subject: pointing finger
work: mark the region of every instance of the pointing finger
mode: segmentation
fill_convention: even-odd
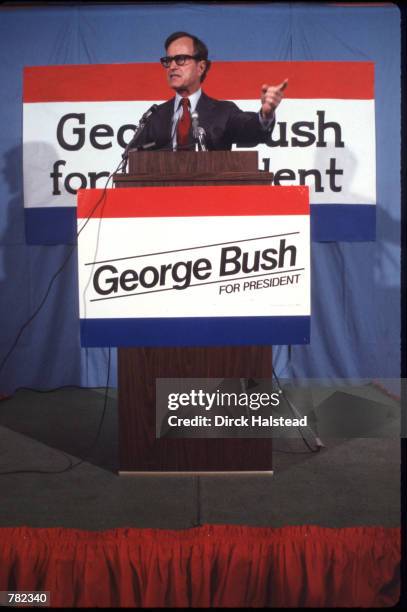
[[[281,84],[277,86],[277,89],[281,91],[284,91],[286,89],[288,82],[288,78],[286,78]]]

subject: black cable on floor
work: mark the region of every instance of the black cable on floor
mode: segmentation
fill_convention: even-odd
[[[287,397],[284,391],[276,374],[274,367],[272,365],[272,372],[278,386],[279,393],[285,400],[287,404],[290,408],[294,416],[296,416],[292,405],[290,401]],[[301,426],[298,426],[297,428],[304,443],[307,447],[309,451],[302,451],[308,455],[308,452],[316,453],[320,452],[322,445],[317,444],[315,448],[312,447],[308,442],[308,441],[303,434]],[[301,454],[297,451],[278,451],[280,452],[284,452],[288,454]]]
[[[96,435],[93,442],[85,451],[85,456],[80,459],[77,463],[73,463],[71,458],[61,451],[58,451],[68,459],[68,465],[64,468],[60,470],[49,470],[31,469],[13,470],[2,472],[0,472],[0,476],[23,474],[39,474],[46,475],[61,474],[74,469],[89,459],[92,452],[98,442],[105,418],[108,400],[110,376],[111,360],[111,347],[108,347],[107,381],[106,382],[102,415],[100,419]]]

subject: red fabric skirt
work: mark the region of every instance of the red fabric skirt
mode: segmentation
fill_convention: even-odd
[[[100,532],[58,528],[35,528],[21,527],[0,529],[0,590],[50,591],[52,607],[272,607],[382,607],[395,605],[399,596],[400,532],[399,528],[357,527],[336,529],[311,526],[268,528],[237,526],[209,525],[185,530],[172,530],[123,528]]]

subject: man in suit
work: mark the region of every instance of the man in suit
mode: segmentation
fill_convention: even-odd
[[[283,96],[283,92],[287,85],[287,79],[278,86],[263,84],[261,91],[261,108],[259,113],[241,111],[234,102],[217,100],[209,97],[202,91],[201,86],[211,65],[206,45],[198,38],[185,32],[176,32],[167,38],[165,45],[166,55],[160,60],[165,70],[169,86],[176,92],[175,97],[157,107],[155,111],[149,118],[143,131],[137,141],[137,146],[150,145],[152,149],[171,150],[192,150],[195,145],[191,123],[191,113],[198,112],[199,125],[204,131],[205,146],[209,150],[230,150],[233,143],[243,146],[254,146],[260,143],[268,143],[275,123],[274,113]]]

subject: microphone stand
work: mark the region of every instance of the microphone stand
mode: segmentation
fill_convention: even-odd
[[[198,141],[202,152],[203,151],[207,151],[207,148],[205,143],[205,139],[206,133],[204,129],[205,128],[199,127],[198,130]]]
[[[191,115],[192,120],[193,132],[193,137],[195,141],[195,151],[208,151],[205,143],[205,138],[206,134],[204,128],[200,127],[198,121],[199,123],[199,115],[195,110]]]
[[[157,143],[151,142],[140,146],[136,146],[137,141],[144,130],[149,118],[157,109],[157,105],[155,103],[142,117],[139,124],[136,128],[132,138],[126,147],[122,155],[122,165],[121,172],[125,175],[126,171],[129,151],[132,149],[135,150],[146,150],[152,147]]]

